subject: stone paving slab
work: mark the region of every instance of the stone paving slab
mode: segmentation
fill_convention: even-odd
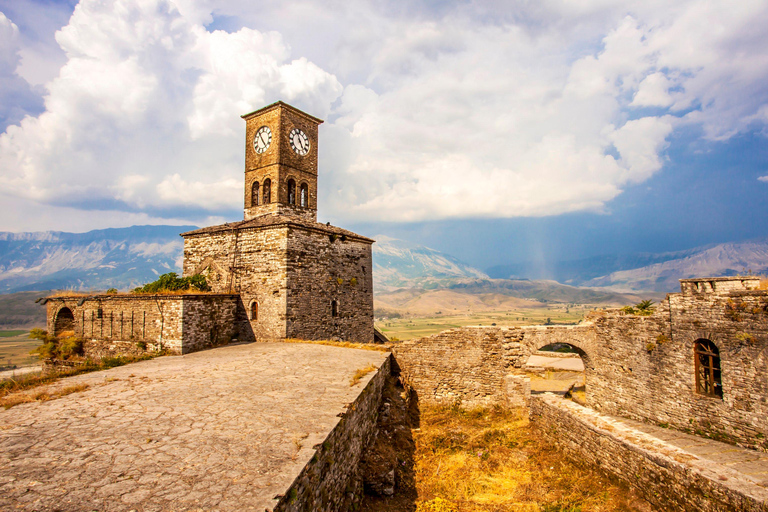
[[[633,420],[622,418],[614,417],[612,418],[636,429],[663,440],[672,445],[682,449],[703,459],[711,461],[717,464],[737,471],[756,484],[768,488],[768,453],[751,450],[705,438],[688,434],[671,429],[667,429]]]
[[[372,364],[379,367],[388,355],[381,352],[299,343],[253,343],[146,361],[114,369],[62,379],[52,388],[87,383],[91,388],[52,401],[23,404],[0,412],[0,510],[118,511],[131,509],[138,512],[191,510],[222,511],[262,511],[275,505],[274,497],[285,491],[337,423],[345,405],[352,402],[374,374],[370,373],[352,388],[349,380],[356,370]]]

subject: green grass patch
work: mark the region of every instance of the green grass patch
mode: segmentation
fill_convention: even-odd
[[[28,332],[27,330],[0,330],[0,338],[6,338],[20,336]]]

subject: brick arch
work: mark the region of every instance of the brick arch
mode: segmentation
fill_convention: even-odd
[[[61,307],[56,313],[54,323],[54,332],[53,334],[57,336],[64,332],[75,330],[75,323],[73,311],[68,307]]]

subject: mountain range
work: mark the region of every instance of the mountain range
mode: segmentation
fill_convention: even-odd
[[[573,301],[576,287],[605,288],[619,292],[672,292],[679,289],[678,278],[734,275],[748,272],[768,274],[768,239],[713,245],[678,252],[600,257],[556,263],[544,272],[533,263],[490,268],[486,273],[442,252],[410,242],[379,235],[373,247],[374,283],[377,294],[393,292],[400,289],[453,289],[465,293],[486,290],[536,299]],[[97,230],[79,234],[62,232],[0,233],[0,293],[52,289],[95,290],[113,288],[127,290],[154,280],[160,274],[180,270],[184,244],[179,234],[196,226],[133,226],[128,228]],[[586,298],[598,299],[607,290],[597,290]],[[563,284],[571,288],[557,288]]]

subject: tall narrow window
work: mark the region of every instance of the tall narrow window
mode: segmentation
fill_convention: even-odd
[[[308,207],[308,198],[309,200],[308,186],[306,183],[302,183],[300,189],[300,206],[305,208]]]
[[[251,305],[251,310],[250,314],[251,318],[249,318],[253,321],[257,321],[258,319],[258,302],[254,301]]]
[[[263,190],[262,194],[263,198],[263,204],[270,204],[271,202],[271,180],[269,179],[265,179],[267,180],[264,180],[262,188]]]
[[[336,300],[332,300],[331,305],[331,309],[332,317],[338,317],[339,313],[338,301]]]
[[[288,182],[288,204],[293,205],[297,204],[296,203],[296,183],[293,179],[289,179]]]
[[[255,181],[252,185],[251,203],[251,207],[259,205],[259,182]]]
[[[696,381],[696,392],[713,397],[723,398],[723,393],[721,379],[721,372],[719,351],[716,345],[709,340],[704,339],[700,339],[695,342],[694,346]]]

